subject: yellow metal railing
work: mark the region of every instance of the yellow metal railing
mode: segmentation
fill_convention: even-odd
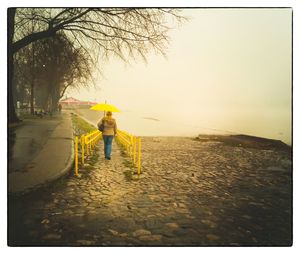
[[[138,175],[141,173],[141,138],[139,137],[134,136],[124,131],[118,129],[117,132],[117,139],[124,147],[127,153],[130,157],[135,168],[136,166]]]
[[[102,136],[102,134],[99,130],[95,130],[93,131],[81,136],[80,139],[80,147],[79,145],[78,143],[79,140],[77,136],[75,138],[75,175],[78,176],[78,167],[79,155],[80,153],[81,155],[81,166],[84,167],[85,159],[87,159],[93,150],[94,150],[95,146]],[[79,150],[79,146],[81,151],[81,153]]]
[[[78,176],[79,164],[79,157],[81,157],[81,166],[84,167],[85,159],[88,159],[89,156],[94,149],[97,143],[102,137],[102,133],[98,130],[93,131],[88,133],[84,135],[81,135],[80,140],[76,135],[74,140],[75,144],[74,146],[75,150],[75,175]],[[124,147],[127,153],[131,159],[133,164],[137,169],[138,176],[141,172],[141,138],[132,135],[124,131],[118,129],[116,138],[119,143]]]

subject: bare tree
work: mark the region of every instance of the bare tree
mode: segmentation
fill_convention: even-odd
[[[14,83],[13,76],[14,78],[14,63],[13,58],[14,52],[12,47],[13,43],[15,28],[15,17],[16,9],[14,8],[9,8],[8,11],[8,122],[11,123],[16,122],[19,120],[16,114],[15,109],[13,98],[13,94],[15,90],[13,85]]]
[[[168,42],[168,32],[171,28],[167,25],[172,18],[175,22],[180,22],[185,19],[179,14],[180,10],[176,9],[162,9],[158,8],[154,9],[138,8],[87,8],[35,9],[35,14],[31,15],[27,8],[17,10],[9,9],[9,15],[13,18],[9,18],[10,26],[15,28],[11,30],[13,40],[9,40],[10,57],[24,47],[35,41],[54,36],[59,31],[65,34],[72,42],[75,48],[82,48],[96,61],[97,59],[96,54],[91,54],[91,49],[99,49],[98,53],[103,57],[107,57],[114,55],[126,61],[131,58],[139,56],[146,60],[146,55],[151,50],[164,55],[166,46]],[[28,27],[33,18],[37,24],[36,31],[32,33]]]
[[[90,79],[92,79],[91,64],[91,60],[84,50],[80,48],[74,48],[72,44],[64,34],[58,34],[49,39],[40,40],[38,43],[38,56],[37,64],[40,69],[37,73],[39,73],[38,80],[40,84],[46,84],[41,87],[49,93],[44,103],[48,102],[52,105],[49,110],[55,110],[59,100],[64,94],[67,88],[71,86],[76,87],[87,86]],[[46,108],[46,103],[44,107]]]
[[[88,86],[89,82],[92,78],[91,65],[91,60],[84,50],[80,48],[74,48],[73,45],[65,35],[59,33],[52,37],[34,42],[18,51],[15,55],[15,82],[18,87],[17,91],[20,96],[23,91],[23,87],[27,87],[30,92],[30,97],[31,111],[33,111],[33,101],[35,100],[37,106],[42,108],[45,110],[55,110],[59,100],[64,94],[67,88],[71,86],[76,87]],[[34,92],[33,89],[33,80],[34,82]]]

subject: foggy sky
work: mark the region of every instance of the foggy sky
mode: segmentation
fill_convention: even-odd
[[[291,38],[291,9],[264,9],[194,9],[184,10],[183,14],[189,16],[190,20],[170,33],[171,41],[167,51],[167,59],[159,55],[148,55],[148,64],[140,60],[132,61],[130,66],[116,59],[111,60],[102,67],[104,75],[97,83],[100,88],[68,91],[67,95],[80,99],[101,102],[105,100],[117,106],[122,110],[163,120],[186,123],[197,126],[284,140],[287,144],[291,142],[291,59],[292,55]]]

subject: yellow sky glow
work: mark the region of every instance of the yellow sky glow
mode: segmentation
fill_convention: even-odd
[[[171,42],[167,51],[167,59],[154,54],[148,56],[148,64],[138,61],[133,62],[128,66],[116,59],[109,61],[103,69],[105,77],[99,80],[98,89],[82,89],[78,91],[69,91],[67,95],[86,100],[108,101],[126,111],[148,117],[152,117],[172,123],[178,127],[178,122],[187,125],[199,126],[199,130],[195,128],[189,134],[201,133],[202,128],[221,130],[278,139],[290,144],[291,140],[291,67],[292,51],[291,42],[292,30],[291,9],[248,9],[195,9],[183,10],[182,13],[190,17],[190,21],[170,33]]]

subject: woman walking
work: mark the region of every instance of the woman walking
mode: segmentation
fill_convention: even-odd
[[[117,133],[117,128],[116,121],[113,117],[112,119],[112,112],[108,111],[106,114],[106,116],[101,119],[98,123],[98,129],[100,129],[101,124],[102,126],[102,133],[104,144],[104,151],[105,159],[110,160],[111,158],[112,142],[114,137]]]

